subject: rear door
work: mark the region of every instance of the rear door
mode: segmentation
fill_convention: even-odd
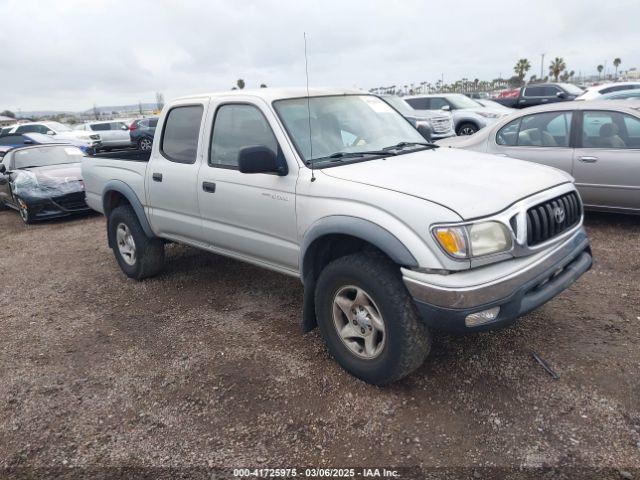
[[[563,170],[571,174],[574,150],[571,145],[571,129],[574,114],[570,111],[556,111],[524,115],[508,123],[489,137],[488,152],[542,164]]]
[[[212,126],[207,134],[210,144],[207,157],[203,162],[198,181],[199,204],[203,223],[203,239],[212,249],[292,272],[298,269],[299,248],[297,244],[295,188],[297,180],[298,166],[273,112],[260,102],[242,101],[235,97],[229,100],[217,99],[211,107]],[[241,149],[251,146],[265,146],[273,151],[282,165],[287,167],[287,174],[282,176],[270,173],[244,174],[238,170],[238,156]]]
[[[192,241],[202,238],[202,230],[198,204],[198,172],[203,155],[202,130],[208,106],[208,98],[196,98],[174,105],[167,112],[159,126],[160,140],[153,145],[147,172],[146,187],[150,221],[154,230],[157,234],[177,240]]]
[[[578,142],[579,147],[575,150],[574,177],[586,205],[607,208],[640,211],[640,118],[626,113],[611,111],[587,111],[582,112]]]

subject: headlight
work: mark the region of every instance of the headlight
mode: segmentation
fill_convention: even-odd
[[[502,115],[496,113],[490,112],[481,111],[477,111],[478,114],[486,118],[498,118]]]
[[[432,129],[432,127],[431,122],[430,122],[426,120],[419,120],[421,121],[416,121],[416,129],[420,127],[426,127],[430,129]]]
[[[477,257],[509,250],[512,245],[512,240],[511,235],[507,227],[500,223],[492,221],[460,226],[437,227],[433,231],[435,238],[446,253],[455,258],[463,259],[466,258]]]

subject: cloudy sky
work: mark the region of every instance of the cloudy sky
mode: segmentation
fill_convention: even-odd
[[[598,0],[460,1],[406,0],[399,2],[371,0],[90,0],[0,0],[0,110],[43,110],[56,109],[85,110],[95,103],[102,106],[154,101],[156,90],[164,93],[166,99],[185,94],[229,89],[239,77],[245,79],[247,87],[303,85],[304,81],[303,32],[308,32],[310,84],[365,88],[425,81],[435,82],[443,74],[446,82],[464,77],[486,79],[511,76],[517,58],[527,57],[534,66],[528,75],[540,73],[540,54],[545,52],[545,74],[551,57],[562,56],[571,70],[585,74],[596,73],[596,65],[606,63],[609,71],[614,57],[622,57],[622,69],[640,66],[640,0]]]

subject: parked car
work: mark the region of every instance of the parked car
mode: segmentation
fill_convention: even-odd
[[[138,119],[133,121],[129,128],[130,140],[133,145],[137,145],[138,149],[145,151],[150,151],[152,146],[156,128],[158,121],[158,117],[147,117],[149,118]]]
[[[89,210],[85,200],[84,186],[81,175],[80,164],[84,152],[72,145],[36,145],[13,148],[5,154],[0,165],[0,206],[11,208],[18,211],[24,223],[29,224],[37,220],[66,216],[85,212]]]
[[[635,101],[640,100],[640,89],[632,89],[630,90],[626,90],[605,94],[598,98],[598,100],[628,100]]]
[[[133,145],[130,138],[129,128],[123,121],[101,121],[99,122],[90,122],[76,127],[76,131],[95,132],[99,133],[102,144],[97,150],[109,150],[113,148],[125,148],[130,147]]]
[[[409,104],[399,97],[395,95],[384,95],[379,97],[397,110],[402,115],[429,141],[434,140],[451,137],[456,135],[454,128],[453,116],[450,112],[442,111],[434,112],[428,111],[418,112],[412,108]]]
[[[506,94],[502,97],[494,98],[494,101],[510,108],[522,108],[557,102],[572,101],[585,92],[581,89],[574,85],[566,83],[536,83],[534,84],[529,84],[519,89]]]
[[[45,122],[33,122],[16,125],[8,132],[17,134],[28,133],[38,133],[59,139],[65,140],[77,146],[85,153],[93,153],[102,146],[100,134],[98,134],[74,130],[67,126],[58,122],[53,122],[47,121]]]
[[[318,326],[332,356],[350,373],[370,383],[386,384],[407,375],[421,364],[430,350],[430,328],[463,331],[481,331],[505,326],[559,294],[591,267],[592,260],[579,197],[569,175],[557,169],[471,152],[440,148],[424,139],[402,116],[377,96],[339,89],[268,89],[190,96],[170,102],[162,112],[148,162],[88,156],[82,163],[88,205],[107,216],[107,240],[123,273],[137,280],[158,274],[163,269],[165,241],[183,243],[300,278],[304,287],[303,324],[306,331]],[[549,209],[555,215],[541,220],[537,212]]]
[[[476,101],[461,94],[434,94],[430,95],[409,96],[404,98],[408,104],[420,113],[430,110],[438,110],[452,111],[455,125],[455,131],[457,135],[471,135],[483,128],[491,124],[506,114],[502,109],[498,110],[486,107]]]
[[[16,133],[12,134],[0,134],[0,146],[11,147],[15,148],[16,147],[27,145],[52,144],[62,144],[71,145],[70,141],[55,138],[50,136],[37,133],[27,133],[19,134]]]
[[[592,101],[549,105],[526,110],[499,122],[474,137],[462,140],[450,138],[437,143],[443,145],[496,154],[548,165],[572,174],[583,199],[586,208],[627,213],[640,213],[640,106],[632,102]]]
[[[616,83],[609,83],[588,87],[584,93],[577,98],[577,100],[593,100],[610,93],[631,90],[640,89],[640,82],[618,82]]]

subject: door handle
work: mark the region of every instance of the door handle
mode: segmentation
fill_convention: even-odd
[[[206,182],[206,181],[202,183],[202,187],[205,192],[210,193],[215,193],[216,188],[216,184],[211,182]]]
[[[163,178],[163,177],[162,173],[153,173],[152,176],[153,181],[160,182],[162,182]]]
[[[598,158],[594,156],[582,156],[578,158],[581,162],[588,163],[593,163],[597,162]]]

